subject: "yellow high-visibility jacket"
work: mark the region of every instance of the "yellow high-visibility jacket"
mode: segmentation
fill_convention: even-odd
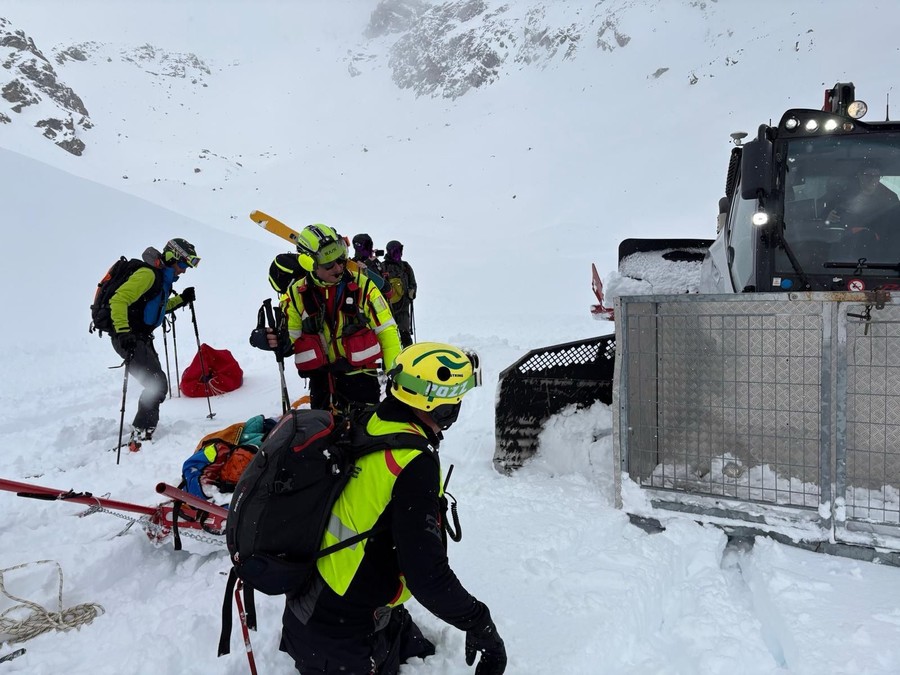
[[[282,299],[282,307],[287,318],[287,326],[291,340],[295,341],[303,335],[318,335],[328,364],[333,364],[348,357],[346,338],[361,330],[373,330],[381,353],[384,371],[391,368],[401,348],[398,330],[389,305],[374,283],[358,269],[347,269],[338,284],[325,287],[312,272],[291,285]],[[298,366],[302,365],[301,353],[294,356]]]

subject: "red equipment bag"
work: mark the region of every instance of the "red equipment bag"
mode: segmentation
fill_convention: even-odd
[[[188,397],[202,397],[222,394],[237,389],[242,385],[243,377],[243,371],[230,351],[215,349],[204,343],[191,363],[183,372],[180,387],[183,394]],[[201,355],[203,366],[201,369]]]

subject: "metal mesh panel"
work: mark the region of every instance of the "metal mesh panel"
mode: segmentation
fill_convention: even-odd
[[[846,470],[838,475],[839,484],[844,486],[847,519],[881,523],[900,524],[900,393],[900,306],[887,306],[880,310],[854,304],[846,309],[846,438]]]
[[[835,541],[900,549],[900,304],[886,294],[813,293],[803,294],[621,298],[618,310],[620,356],[616,374],[619,401],[615,426],[618,453],[624,468],[639,485],[655,492],[654,504],[668,508],[721,516],[721,498],[728,498],[728,517],[766,520],[767,514],[793,512],[798,520],[817,522]],[[739,507],[744,502],[763,506],[761,511]]]
[[[712,303],[700,301],[688,303],[627,303],[627,332],[627,404],[629,412],[629,474],[643,486],[800,507],[817,507],[819,502],[820,436],[820,364],[822,357],[822,319],[815,307],[772,303]]]

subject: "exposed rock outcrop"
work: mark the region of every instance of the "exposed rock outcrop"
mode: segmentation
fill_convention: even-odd
[[[89,114],[82,100],[74,91],[58,78],[53,66],[38,48],[33,40],[21,30],[15,30],[7,19],[0,18],[0,63],[6,72],[0,71],[0,97],[6,102],[8,112],[0,111],[0,122],[10,124],[22,119],[40,130],[44,136],[66,151],[80,156],[86,147],[80,136],[92,126]]]

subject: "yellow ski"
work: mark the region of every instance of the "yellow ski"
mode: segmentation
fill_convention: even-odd
[[[299,233],[281,221],[259,210],[254,210],[249,217],[262,228],[296,245],[298,241]],[[361,266],[352,260],[347,261],[347,268],[353,271],[359,270]],[[346,236],[342,237],[348,246],[350,242]]]
[[[279,220],[259,210],[254,210],[249,217],[262,228],[296,245],[298,240],[298,232]]]

